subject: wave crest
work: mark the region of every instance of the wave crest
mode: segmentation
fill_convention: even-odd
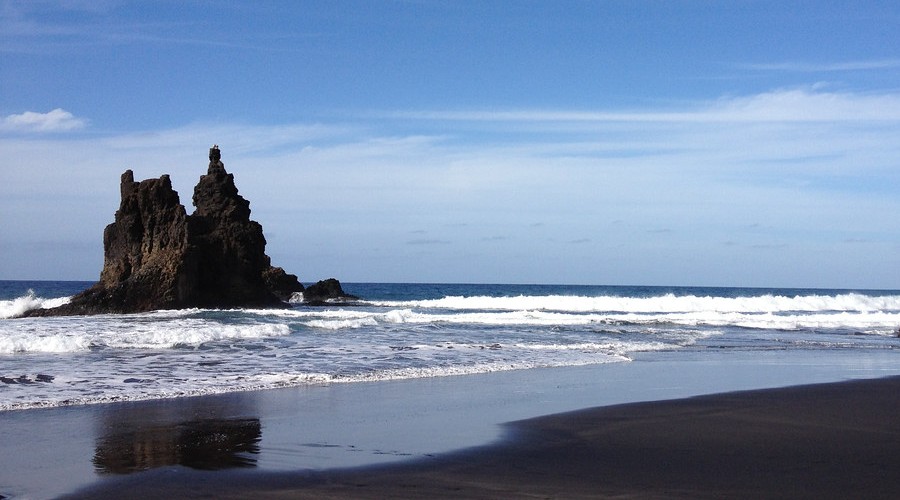
[[[30,310],[45,308],[52,308],[67,304],[72,297],[52,298],[48,299],[37,296],[33,290],[28,290],[26,295],[10,300],[0,300],[0,319],[6,319],[20,316]]]
[[[838,312],[842,311],[866,313],[881,311],[900,312],[900,295],[872,296],[859,293],[848,293],[833,295],[804,295],[788,296],[768,294],[756,296],[728,297],[668,294],[650,297],[592,296],[574,296],[562,295],[530,296],[524,295],[505,297],[481,296],[449,296],[438,299],[407,301],[371,301],[371,305],[384,307],[462,310],[488,310],[507,311],[528,310],[585,313],[595,312],[642,313],[686,313],[710,311],[729,313]]]

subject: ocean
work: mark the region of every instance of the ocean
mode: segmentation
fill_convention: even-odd
[[[643,359],[689,353],[695,357],[727,351],[760,352],[852,351],[858,357],[870,352],[899,351],[900,291],[686,287],[343,283],[346,292],[361,297],[359,302],[308,307],[298,297],[287,310],[177,310],[124,315],[13,319],[29,308],[57,306],[92,283],[57,281],[0,281],[0,411],[182,397],[288,387],[452,376],[518,370],[630,362],[639,352]]]

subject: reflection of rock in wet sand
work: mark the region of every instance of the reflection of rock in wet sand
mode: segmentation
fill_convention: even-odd
[[[255,467],[261,436],[261,425],[257,418],[241,419],[216,419],[181,422],[176,424],[115,430],[111,433],[98,439],[93,460],[96,470],[101,473],[122,474],[164,466],[177,465],[208,470],[238,467]]]

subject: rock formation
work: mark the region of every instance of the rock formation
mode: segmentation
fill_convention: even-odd
[[[195,213],[188,216],[168,176],[136,182],[130,169],[121,176],[121,202],[114,221],[104,230],[104,266],[98,283],[74,297],[69,304],[56,308],[30,311],[28,315],[58,315],[141,312],[155,309],[257,307],[280,307],[293,293],[305,290],[296,277],[271,264],[265,250],[266,241],[260,224],[250,219],[249,202],[239,195],[232,175],[225,171],[218,146],[211,148],[208,172],[200,178],[193,195]]]
[[[303,292],[304,303],[308,305],[321,305],[335,300],[344,302],[358,300],[359,298],[353,295],[347,294],[344,292],[338,280],[334,278],[318,281],[318,282],[306,288]]]

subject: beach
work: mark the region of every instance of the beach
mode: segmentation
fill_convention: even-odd
[[[896,425],[896,412],[900,405],[900,378],[891,378],[731,393],[660,402],[628,404],[553,415],[508,424],[508,436],[499,443],[409,463],[344,470],[251,475],[239,473],[211,475],[207,473],[164,470],[87,490],[69,498],[116,498],[126,493],[133,497],[302,498],[672,498],[896,498],[900,491],[900,473],[895,466],[900,447],[900,430]]]
[[[613,1],[165,2],[0,0],[0,450],[0,500],[90,499],[497,498],[900,498],[900,229],[900,146],[900,2],[707,2]]]
[[[746,352],[647,354],[627,363],[356,384],[341,384],[196,397],[6,412],[0,414],[4,454],[0,461],[0,494],[13,498],[117,498],[123,496],[185,498],[207,496],[227,498],[364,497],[564,497],[617,495],[658,496],[770,496],[760,488],[784,488],[785,496],[804,496],[831,488],[838,493],[860,488],[885,497],[898,486],[889,460],[900,448],[891,417],[896,409],[900,369],[891,350],[862,356],[845,352],[820,353]],[[786,386],[797,388],[758,392],[743,391]],[[807,386],[828,381],[838,385]]]

